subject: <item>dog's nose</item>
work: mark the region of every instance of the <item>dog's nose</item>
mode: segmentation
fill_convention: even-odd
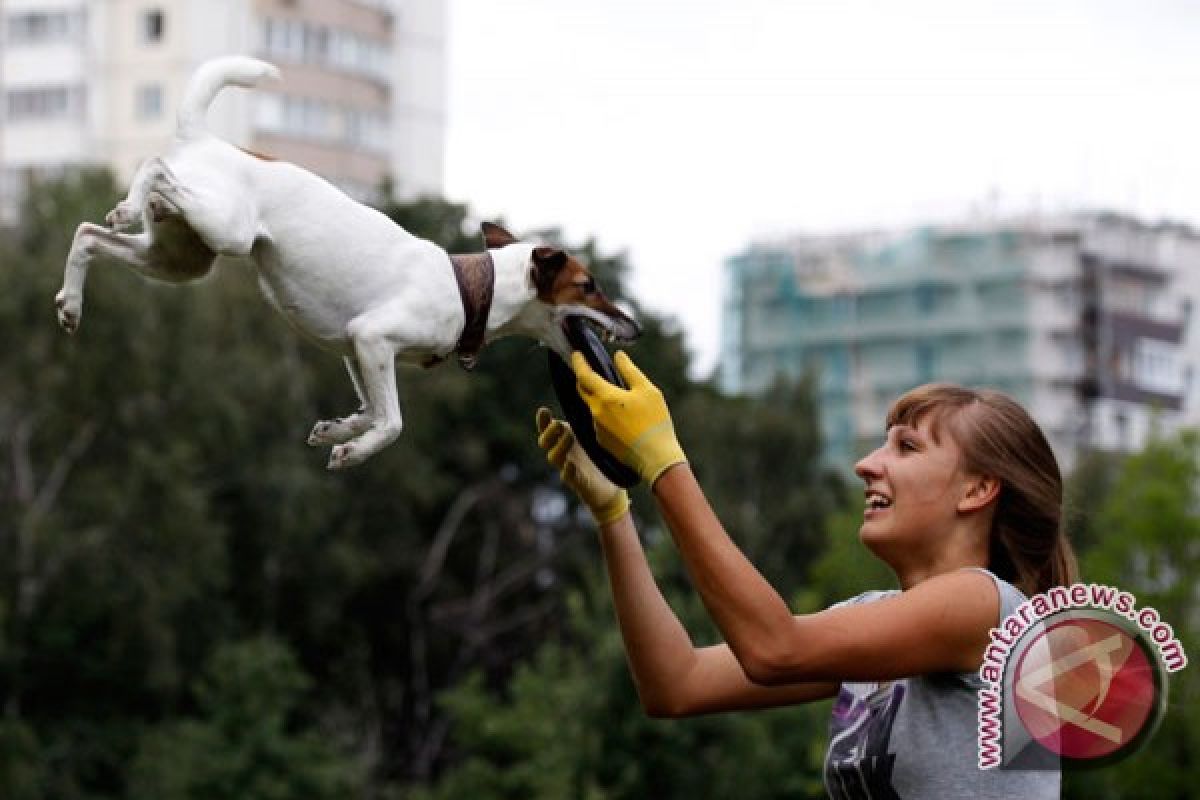
[[[631,308],[623,302],[609,303],[607,316],[615,323],[612,333],[617,337],[627,341],[631,341],[638,338],[642,332],[641,326],[633,316]]]
[[[642,330],[638,322],[628,315],[622,314],[618,322],[618,338],[627,341],[632,341],[640,337]]]

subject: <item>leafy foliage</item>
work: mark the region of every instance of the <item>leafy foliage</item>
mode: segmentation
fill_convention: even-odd
[[[1200,647],[1200,431],[1186,431],[1176,436],[1152,441],[1143,452],[1127,458],[1117,471],[1094,519],[1096,544],[1087,551],[1083,561],[1084,580],[1121,587],[1136,596],[1139,608],[1153,608],[1172,626],[1176,637],[1194,661]],[[1142,750],[1111,770],[1069,775],[1064,782],[1064,796],[1095,798],[1146,797],[1181,798],[1194,796],[1193,760],[1200,747],[1200,679],[1193,664],[1168,679],[1168,711],[1160,728]]]
[[[141,737],[140,746],[131,768],[130,798],[152,800],[222,800],[306,798],[344,798],[357,789],[351,763],[316,731],[290,732],[288,722],[310,683],[285,645],[265,637],[260,639],[219,645],[194,692],[201,718],[172,721],[148,729]]]
[[[721,797],[768,798],[823,796],[821,765],[830,704],[685,720],[653,720],[643,713],[628,673],[604,577],[595,571],[579,591],[571,594],[569,640],[544,644],[532,661],[520,667],[504,693],[494,694],[475,678],[448,692],[444,701],[458,724],[467,758],[433,788],[412,795],[423,800],[527,798],[540,800],[569,797],[604,799]],[[702,613],[698,604],[683,604],[682,611],[693,624]],[[655,561],[661,563],[665,548],[657,549]]]

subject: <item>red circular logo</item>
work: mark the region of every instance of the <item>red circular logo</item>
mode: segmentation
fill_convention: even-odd
[[[1071,616],[1048,625],[1029,642],[1010,677],[1015,709],[1025,729],[1039,744],[1065,759],[1084,761],[1119,757],[1138,746],[1144,732],[1157,721],[1162,682],[1158,664],[1142,638],[1119,624],[1090,616]]]

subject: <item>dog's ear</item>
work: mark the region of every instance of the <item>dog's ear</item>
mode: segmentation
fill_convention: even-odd
[[[567,263],[567,254],[559,249],[547,246],[538,246],[532,252],[533,266],[531,270],[531,279],[540,294],[549,293],[559,273]]]
[[[518,242],[517,238],[504,228],[497,224],[484,221],[481,226],[485,242],[486,249],[497,249]]]

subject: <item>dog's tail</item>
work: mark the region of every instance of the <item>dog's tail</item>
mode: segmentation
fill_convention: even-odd
[[[264,61],[242,56],[230,56],[213,59],[202,64],[193,75],[186,89],[178,111],[177,134],[182,139],[196,138],[205,132],[205,116],[208,108],[219,91],[227,85],[233,85],[249,88],[255,87],[265,79],[280,80],[280,73],[276,67]]]

